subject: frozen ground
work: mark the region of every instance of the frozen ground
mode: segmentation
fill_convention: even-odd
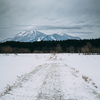
[[[55,54],[57,55],[49,54],[17,54],[19,55],[11,54],[0,54],[0,100],[100,100],[100,55],[86,55],[80,54],[82,55],[76,54]]]

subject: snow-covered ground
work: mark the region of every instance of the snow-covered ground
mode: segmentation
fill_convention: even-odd
[[[93,55],[73,54],[69,54],[63,53],[65,54],[55,54],[57,55],[49,54],[4,54],[0,54],[0,100],[100,100],[100,55]]]

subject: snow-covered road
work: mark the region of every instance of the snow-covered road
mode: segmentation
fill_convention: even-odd
[[[11,86],[9,86],[7,87],[5,92],[1,93],[0,100],[100,100],[100,94],[98,93],[98,89],[99,89],[96,85],[92,80],[92,79],[87,76],[82,75],[79,70],[75,70],[77,69],[71,67],[63,62],[60,62],[64,59],[57,59],[57,57],[53,56],[51,57],[50,57],[46,63],[39,65],[34,69],[30,72],[26,74],[19,77],[15,83]]]

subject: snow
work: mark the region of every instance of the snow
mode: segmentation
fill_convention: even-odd
[[[97,84],[100,85],[99,79],[100,75],[99,67],[100,65],[100,55],[84,55],[80,54],[82,55],[72,54],[68,54],[70,55],[66,55],[69,57],[65,58],[67,62],[66,64],[72,67],[72,68],[76,68],[76,69],[80,70],[80,72],[90,77],[95,81],[96,81]],[[64,55],[59,56],[63,58],[64,58]]]
[[[54,40],[57,40],[52,36],[51,34],[51,38]]]
[[[31,31],[31,35],[33,32],[34,31]]]
[[[100,100],[100,66],[100,55],[96,55],[70,54],[65,53],[61,54],[55,54],[57,55],[51,54],[0,54],[0,100],[56,100]]]
[[[66,33],[58,32],[57,34],[61,35],[62,36]],[[67,35],[68,34],[66,34],[66,35]]]
[[[16,35],[20,36],[24,36],[22,35],[26,32],[24,31],[22,32],[21,32],[18,34]],[[15,37],[14,36],[14,38],[15,38]]]
[[[41,39],[39,37],[37,41],[41,41]]]
[[[16,80],[18,75],[19,76],[20,76],[24,74],[29,72],[37,66],[37,65],[42,63],[42,59],[41,61],[40,59],[40,62],[38,58],[40,56],[28,54],[23,55],[25,54],[17,54],[19,55],[11,54],[5,54],[7,55],[3,54],[5,55],[0,54],[0,89],[4,87],[8,84]],[[38,61],[36,60],[38,59]],[[39,61],[39,63],[37,62]],[[41,59],[41,56],[40,58]]]

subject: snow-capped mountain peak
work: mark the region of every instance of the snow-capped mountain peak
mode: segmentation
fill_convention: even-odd
[[[59,33],[55,33],[61,35],[62,36],[66,34],[62,32],[57,32]]]
[[[42,41],[54,41],[52,40],[57,41],[62,40],[75,39],[80,40],[80,38],[79,37],[75,37],[65,34],[67,33],[60,32],[49,35],[47,35],[41,32],[37,31],[25,31],[21,32],[15,35],[14,37],[6,39],[6,40],[1,41],[1,42],[12,41],[26,42],[31,42],[44,40]]]

